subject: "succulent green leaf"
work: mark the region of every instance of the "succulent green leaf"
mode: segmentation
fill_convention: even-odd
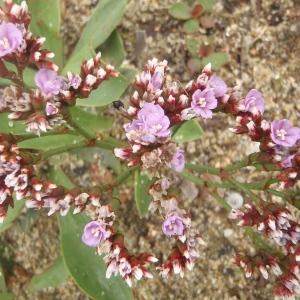
[[[45,151],[63,147],[67,145],[75,145],[82,142],[83,138],[78,136],[74,134],[58,134],[54,135],[51,135],[43,136],[25,140],[18,143],[19,148],[24,149],[44,150]]]
[[[189,6],[185,3],[183,3],[179,2],[172,5],[169,9],[169,14],[173,17],[177,19],[183,20],[187,20],[191,18],[190,10]]]
[[[26,132],[26,127],[23,121],[12,121],[8,119],[8,117],[9,113],[0,113],[0,129],[1,133],[11,134],[16,135],[27,135],[30,133]]]
[[[216,4],[216,0],[197,0],[197,2],[199,2],[202,6],[205,12],[206,11],[212,11],[215,4]]]
[[[73,107],[69,109],[69,110],[73,122],[79,126],[84,128],[84,130],[96,135],[101,132],[111,129],[113,125],[113,119],[110,117],[99,115],[98,115],[85,111],[78,107]]]
[[[151,197],[148,193],[149,188],[151,184],[151,180],[149,179],[147,175],[141,174],[141,170],[136,170],[135,173],[135,200],[136,206],[140,216],[145,216],[148,211],[149,206],[151,201]]]
[[[185,21],[183,25],[183,30],[187,33],[194,33],[198,31],[199,29],[199,22],[197,20],[191,19],[192,20]]]
[[[211,63],[214,70],[217,70],[221,68],[221,67],[229,62],[229,58],[227,53],[223,52],[217,52],[213,53],[207,57],[203,58],[202,62],[204,66],[209,63]]]
[[[203,130],[196,119],[195,119],[184,122],[179,128],[178,127],[175,131],[172,137],[172,141],[179,143],[189,142],[201,138],[202,134],[203,134]]]
[[[32,16],[32,19],[30,27],[31,31],[36,35],[45,37],[46,41],[44,46],[55,53],[54,61],[60,66],[64,65],[63,64],[63,41],[60,35],[61,18],[60,5],[61,5],[59,0],[27,0],[28,5]]]
[[[92,15],[87,23],[77,44],[64,69],[63,73],[69,71],[78,72],[80,68],[81,62],[85,59],[89,59],[93,55],[93,51],[107,40],[115,29],[120,23],[125,10],[126,0],[107,0],[103,1],[99,1],[99,3],[94,10]]]
[[[82,214],[80,215],[73,215],[70,213],[64,217],[58,217],[59,221],[62,255],[69,272],[79,287],[90,297],[97,300],[128,300],[132,299],[132,292],[124,281],[119,277],[114,277],[110,279],[106,279],[106,266],[101,257],[95,255],[94,249],[92,249],[83,244],[81,240],[81,236],[84,227],[89,221],[88,217]],[[50,172],[50,178],[56,183],[64,186],[69,189],[74,186],[60,168]]]
[[[193,55],[197,56],[199,53],[200,44],[200,40],[199,39],[191,38],[187,38],[185,42],[186,42],[186,46],[189,52]]]
[[[115,30],[100,48],[101,54],[102,52],[102,57],[105,62],[105,63],[109,63],[115,66],[115,67],[119,67],[121,65],[125,58],[126,54],[123,43],[121,35],[119,34],[117,30]]]

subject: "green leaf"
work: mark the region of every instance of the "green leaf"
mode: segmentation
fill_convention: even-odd
[[[84,227],[90,220],[84,215],[75,215],[69,214],[64,217],[59,217],[59,221],[61,244],[63,257],[71,275],[80,288],[91,297],[98,300],[125,300],[132,299],[131,291],[123,280],[119,277],[114,277],[110,279],[106,279],[106,266],[101,257],[95,255],[95,251],[82,243],[81,236]]]
[[[185,42],[186,42],[186,45],[189,52],[193,55],[194,55],[198,56],[199,52],[200,45],[200,41],[199,39],[191,38],[187,38]]]
[[[191,19],[192,20],[185,21],[183,25],[183,30],[187,33],[194,33],[198,31],[199,29],[199,22],[197,20]]]
[[[81,64],[82,60],[90,58],[92,52],[106,40],[107,40],[112,33],[121,21],[125,8],[127,0],[106,0],[104,1],[100,1],[94,10],[93,13],[85,27],[79,40],[67,64],[64,69],[64,73],[68,71],[78,72]]]
[[[212,68],[216,70],[220,69],[222,65],[224,65],[229,62],[229,58],[227,53],[223,52],[217,52],[213,53],[207,57],[203,58],[202,62],[204,66],[205,65],[208,65],[206,64],[210,63],[212,64]]]
[[[149,179],[147,175],[141,174],[141,170],[136,170],[135,173],[135,202],[140,216],[145,216],[148,211],[149,206],[152,198],[151,197],[148,192],[149,188],[151,184],[151,180]]]
[[[136,74],[135,70],[130,69],[126,69],[121,73],[119,77],[114,79],[103,82],[97,90],[93,91],[88,99],[78,99],[76,105],[81,106],[86,106],[97,107],[104,106],[110,104],[114,101],[119,99],[124,93]]]
[[[52,266],[50,266],[47,270],[42,273],[38,275],[33,276],[29,285],[30,289],[35,291],[50,287],[55,287],[59,286],[65,282],[68,278],[69,277],[69,273],[65,265],[62,257],[60,255],[55,261]]]
[[[60,0],[29,0],[27,1],[32,17],[30,28],[35,35],[46,37],[46,41],[44,47],[54,52],[55,56],[54,60],[59,66],[63,66],[63,42],[60,36],[61,17],[60,14]]]
[[[84,128],[84,130],[88,131],[94,135],[96,135],[101,132],[111,129],[113,125],[113,120],[111,117],[103,116],[98,116],[94,114],[87,112],[83,110],[78,107],[73,107],[69,109],[71,116],[73,122],[77,125]]]
[[[95,254],[94,249],[92,249],[83,244],[81,240],[81,236],[84,227],[89,221],[88,217],[82,214],[80,215],[73,215],[69,213],[66,217],[58,217],[59,221],[61,245],[63,258],[66,265],[71,275],[77,284],[88,296],[97,300],[127,300],[132,299],[132,295],[131,291],[125,282],[119,277],[115,277],[110,279],[106,279],[106,266],[101,258]],[[73,185],[65,174],[59,169],[50,171],[50,178],[56,183],[64,186],[69,189],[73,187]]]
[[[169,9],[169,14],[175,18],[178,19],[182,20],[186,20],[191,18],[190,9],[188,5],[184,3],[174,3]]]
[[[3,223],[0,223],[0,233],[4,232],[4,231],[10,227],[21,212],[25,204],[26,203],[22,200],[17,200],[19,201],[14,201],[14,208],[11,208],[11,206],[8,210],[8,213]]]
[[[8,117],[9,113],[0,113],[0,129],[1,133],[11,134],[16,135],[29,135],[28,131],[27,133],[26,131],[26,127],[23,121],[12,121],[8,119]]]
[[[119,67],[122,63],[124,60],[126,55],[122,39],[120,35],[116,29],[101,47],[100,50],[102,54],[102,57],[105,62],[105,63],[109,63],[115,66],[115,67]]]
[[[18,146],[23,149],[45,150],[43,151],[51,150],[69,145],[74,145],[83,141],[84,140],[83,138],[73,134],[56,134],[58,135],[53,135],[43,136],[25,140],[18,143]]]
[[[201,138],[202,134],[203,134],[203,130],[199,124],[197,120],[193,119],[185,122],[176,130],[172,137],[172,141],[179,143],[189,142]]]
[[[205,12],[206,11],[212,11],[215,4],[216,4],[216,0],[197,0],[202,6]]]

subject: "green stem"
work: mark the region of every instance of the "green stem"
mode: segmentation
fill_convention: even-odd
[[[116,188],[117,187],[126,181],[134,172],[138,167],[134,167],[132,168],[127,170],[123,173],[118,176],[113,185],[113,188]]]

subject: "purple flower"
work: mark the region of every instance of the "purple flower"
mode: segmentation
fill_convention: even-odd
[[[208,86],[213,89],[213,90],[215,97],[222,97],[226,94],[227,90],[227,86],[225,82],[219,77],[215,75],[213,75],[208,82]]]
[[[285,119],[281,120],[276,120],[271,123],[271,137],[274,143],[285,147],[290,147],[294,146],[296,142],[300,139],[300,128],[297,127],[293,127],[289,121]]]
[[[2,23],[0,26],[0,57],[4,57],[4,56],[12,53],[15,51],[21,46],[23,38],[22,32],[12,23]]]
[[[257,111],[259,111],[262,115],[264,111],[264,100],[263,96],[260,92],[255,89],[251,89],[246,96],[243,102],[244,110],[247,111],[254,113]]]
[[[185,158],[184,151],[182,149],[178,149],[174,155],[171,161],[171,168],[177,172],[182,172],[185,166]]]
[[[107,232],[104,224],[98,221],[91,221],[85,226],[83,235],[82,236],[82,242],[86,244],[87,246],[92,247],[96,247],[98,246],[104,241],[108,238],[108,232]]]
[[[197,115],[202,117],[205,118],[212,118],[212,112],[211,110],[217,107],[218,102],[216,98],[215,97],[214,90],[210,88],[206,88],[205,90],[201,91],[200,89],[196,90],[192,96],[192,101],[191,106],[194,111]]]
[[[170,134],[170,128],[169,130],[170,123],[169,118],[165,114],[163,110],[160,105],[156,105],[151,103],[145,103],[141,110],[137,113],[137,119],[130,124],[125,127],[127,134],[128,138],[138,143],[146,144],[153,143],[159,138],[167,138]]]
[[[154,92],[161,89],[164,80],[164,76],[162,72],[156,71],[152,76],[150,81],[148,85],[148,87],[149,89],[154,91]]]
[[[59,94],[63,84],[63,81],[61,77],[57,75],[55,71],[47,69],[41,69],[36,73],[35,78],[35,82],[38,87],[45,96],[51,96]]]
[[[281,166],[284,168],[288,168],[292,167],[292,161],[295,156],[295,154],[291,155],[290,155],[285,158],[285,159],[281,161]]]
[[[166,220],[163,222],[162,226],[162,230],[166,236],[170,237],[173,236],[181,236],[184,234],[185,226],[183,218],[178,215],[174,214],[170,214],[172,215],[167,216]]]

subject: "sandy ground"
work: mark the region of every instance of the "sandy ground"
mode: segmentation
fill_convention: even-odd
[[[202,28],[199,32],[199,39],[204,40],[212,38],[217,49],[227,51],[230,56],[230,63],[221,69],[220,73],[228,83],[240,85],[244,95],[251,88],[256,88],[262,91],[266,100],[266,117],[288,118],[299,126],[300,106],[300,74],[299,70],[300,60],[300,2],[296,0],[264,1],[255,0],[251,1],[225,0],[218,2],[212,14],[217,26],[208,32]],[[140,282],[134,289],[135,300],[162,300],[175,299],[179,300],[250,299],[271,299],[271,285],[260,279],[249,281],[232,265],[232,258],[236,249],[245,249],[252,252],[251,244],[242,236],[242,231],[227,220],[225,211],[203,190],[197,191],[195,187],[179,181],[183,192],[190,188],[199,194],[194,199],[182,197],[182,206],[191,211],[195,222],[208,244],[207,248],[203,249],[201,259],[193,271],[188,273],[183,279],[175,278],[165,281],[158,277],[152,280]],[[37,293],[31,292],[25,287],[32,275],[40,273],[50,265],[59,254],[58,229],[55,218],[48,218],[45,214],[25,213],[17,220],[16,225],[0,237],[0,252],[7,265],[12,266],[7,282],[18,300],[87,299],[71,280],[59,288],[50,289]],[[189,56],[185,44],[185,35],[181,29],[182,23],[168,16],[167,9],[175,0],[129,0],[127,11],[121,26],[120,31],[124,39],[127,53],[126,65],[141,67],[147,59],[154,56],[167,59],[171,68],[171,77],[187,82],[192,76],[187,67]],[[226,129],[233,120],[223,116],[219,116],[202,124],[205,133],[202,139],[188,144],[186,149],[192,161],[219,166],[223,166],[234,160],[242,158],[245,154],[255,151],[255,145],[244,138],[237,139]],[[170,246],[160,233],[160,224],[158,219],[152,217],[145,221],[139,219],[134,207],[131,190],[124,186],[122,193],[124,200],[121,209],[121,226],[127,237],[128,245],[139,250],[157,249],[156,254],[161,257],[167,254]],[[92,8],[98,1],[86,0],[65,0],[64,5],[64,23],[63,32],[68,46],[67,51],[72,48]],[[72,155],[65,166],[70,174],[78,174],[82,184],[88,182],[91,175],[91,163],[81,161]],[[102,169],[99,176],[109,176]],[[243,176],[249,177],[253,175],[246,171]]]

